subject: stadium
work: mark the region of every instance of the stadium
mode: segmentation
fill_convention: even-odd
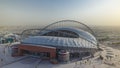
[[[16,51],[13,54],[14,58],[16,56],[30,55],[33,55],[41,58],[54,59],[56,59],[60,61],[67,61],[78,58],[81,59],[85,57],[92,57],[93,55],[98,49],[99,48],[97,40],[93,31],[86,25],[80,22],[72,20],[63,20],[51,24],[41,29],[32,29],[24,30],[22,33],[22,38],[23,38],[20,44],[18,44],[16,48],[15,46],[13,50]],[[67,25],[70,24],[72,25]]]

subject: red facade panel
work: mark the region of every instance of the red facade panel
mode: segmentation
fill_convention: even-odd
[[[23,55],[23,50],[25,50],[35,52],[46,52],[50,53],[50,58],[53,59],[51,58],[56,58],[56,48],[46,47],[38,46],[34,46],[27,44],[28,45],[24,44],[19,44],[18,49],[18,55]]]

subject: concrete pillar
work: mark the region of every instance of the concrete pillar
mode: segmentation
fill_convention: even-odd
[[[50,52],[50,59],[55,59],[56,57],[56,53],[54,52]]]
[[[18,49],[18,56],[23,56],[23,53],[22,49]]]

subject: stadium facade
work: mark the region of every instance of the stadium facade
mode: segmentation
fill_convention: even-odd
[[[94,35],[87,31],[83,30],[79,28],[74,27],[70,27],[64,26],[66,27],[61,26],[63,27],[52,28],[49,30],[42,30],[36,35],[29,36],[21,41],[21,43],[14,49],[16,49],[16,53],[13,54],[13,56],[22,56],[28,54],[37,55],[35,56],[43,57],[47,57],[49,59],[56,59],[64,61],[66,61],[70,60],[74,58],[82,58],[86,56],[91,56],[98,50],[98,46],[97,46],[98,44],[97,40]]]

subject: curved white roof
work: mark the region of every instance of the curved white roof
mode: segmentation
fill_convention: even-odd
[[[27,38],[20,43],[24,44],[28,44],[41,45],[47,46],[58,47],[74,47],[87,48],[96,48],[98,47],[94,44],[92,44],[92,43],[85,40],[81,38],[67,38],[59,37],[45,36],[34,36]]]
[[[53,31],[48,31],[42,32],[42,35],[47,33],[50,32],[60,30],[65,30],[73,32],[79,35],[79,37],[77,38],[72,38],[64,37],[50,36],[32,36],[25,39],[20,43],[24,44],[28,44],[41,45],[47,46],[58,47],[71,47],[86,48],[97,48],[97,42],[94,36],[91,34],[83,30],[75,28],[58,28],[56,29],[51,30]]]

